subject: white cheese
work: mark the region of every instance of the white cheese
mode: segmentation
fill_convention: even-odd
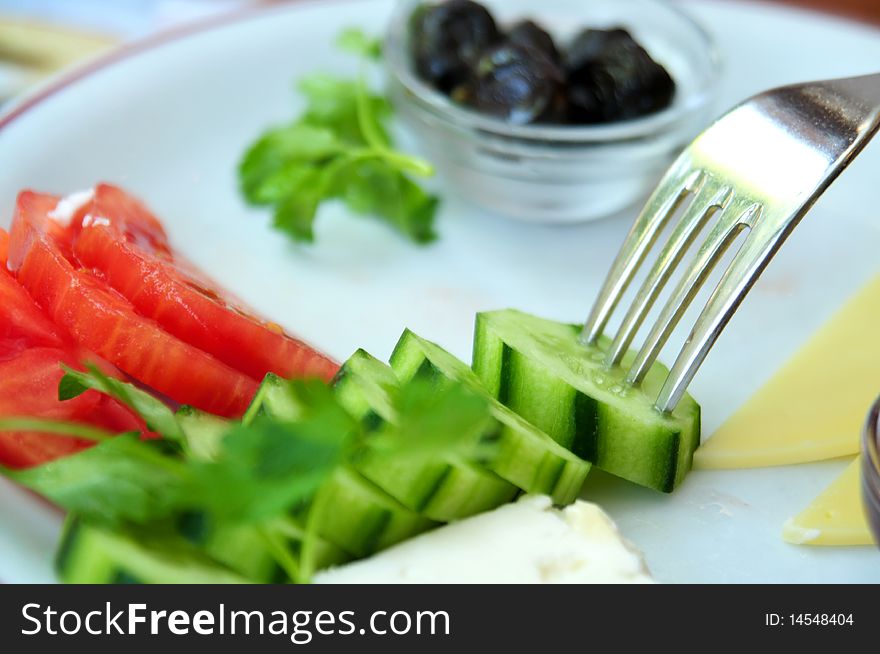
[[[621,537],[614,523],[596,504],[578,501],[562,510],[553,509],[549,496],[527,496],[514,503],[437,529],[414,538],[367,559],[317,573],[315,583],[653,583],[639,553]]]
[[[79,191],[72,193],[60,199],[54,209],[48,212],[48,216],[56,222],[64,226],[69,225],[74,215],[94,197],[94,189],[86,189],[88,190]]]

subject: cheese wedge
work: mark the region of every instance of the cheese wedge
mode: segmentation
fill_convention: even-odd
[[[786,521],[783,527],[782,538],[791,544],[845,546],[850,545],[872,545],[874,541],[862,506],[861,493],[860,459],[858,456],[837,479],[829,486],[808,506],[796,516]]]
[[[757,467],[800,463],[857,454],[862,423],[873,401],[880,391],[880,275],[862,289],[779,371],[695,452],[694,467],[707,469]]]

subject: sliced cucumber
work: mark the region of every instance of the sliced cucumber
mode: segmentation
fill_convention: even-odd
[[[321,512],[317,531],[319,535],[353,556],[360,557],[368,555],[431,528],[435,523],[405,506],[351,468],[343,467],[336,471],[320,490],[323,505],[332,508]],[[297,419],[301,414],[301,407],[285,381],[269,373],[265,379],[252,404],[254,412],[260,411],[280,419]],[[302,507],[294,517],[301,521],[306,520],[310,507]]]
[[[360,348],[342,365],[334,380],[334,390],[341,404],[352,416],[361,421],[369,428],[374,428],[386,421],[393,420],[395,412],[391,399],[391,395],[399,385],[399,380],[391,368]]]
[[[435,523],[405,506],[351,468],[341,466],[320,490],[325,509],[319,517],[318,534],[357,558],[367,556],[431,528]],[[309,506],[295,516],[303,522],[307,520]]]
[[[478,313],[475,329],[473,367],[489,392],[530,422],[543,429],[559,443],[606,471],[639,484],[666,492],[672,491],[682,480],[690,468],[700,436],[700,408],[691,396],[686,395],[671,416],[657,411],[652,405],[669,370],[658,363],[652,367],[639,389],[623,383],[624,368],[634,355],[630,353],[620,368],[608,370],[603,366],[605,340],[597,347],[586,347],[579,342],[580,326],[550,321],[513,310]]]
[[[248,583],[247,579],[211,559],[200,550],[183,539],[172,534],[160,535],[136,532],[126,533],[116,529],[111,530],[87,523],[75,517],[69,517],[66,522],[55,561],[59,578],[65,583],[90,584],[154,583],[177,584],[209,583],[213,584]]]
[[[208,556],[257,583],[281,583],[290,581],[282,567],[278,564],[264,538],[255,527],[248,525],[229,525],[215,526],[202,514],[189,514],[178,523],[178,531],[186,538],[205,552]],[[352,557],[340,548],[319,537],[315,544],[314,552],[315,558],[314,565],[317,570],[344,563]],[[295,558],[298,554],[304,533],[303,526],[288,516],[275,525]]]
[[[289,383],[284,379],[273,373],[267,373],[242,418],[242,423],[247,424],[260,413],[267,413],[283,420],[296,420],[300,414],[298,405],[294,403],[289,387]]]
[[[319,535],[315,541],[312,553],[314,557],[313,565],[315,571],[349,562],[353,558],[351,554]],[[287,539],[292,553],[298,558],[301,553],[301,546],[305,536],[305,529],[302,523],[289,516],[276,521],[273,525],[281,536]]]
[[[206,553],[210,558],[223,564],[255,583],[281,583],[288,580],[284,570],[272,555],[265,541],[254,527],[243,525],[217,527],[211,524],[210,520],[201,514],[191,514],[183,517],[177,525],[179,533],[190,542]]]
[[[443,459],[416,465],[409,461],[395,461],[393,456],[364,455],[356,464],[357,471],[408,507],[434,520],[448,522],[494,508],[511,500],[517,493],[516,487],[475,463],[458,456],[450,456]],[[389,395],[399,383],[391,368],[362,350],[358,350],[345,363],[338,374],[335,389],[341,404],[356,418],[366,423],[369,428],[379,427],[384,421],[395,421],[395,412]]]
[[[183,406],[176,412],[175,416],[182,432],[187,446],[194,457],[206,461],[214,460],[218,452],[220,442],[226,434],[235,424],[225,419],[199,410],[189,406]]]
[[[488,436],[498,441],[497,454],[484,464],[499,476],[526,492],[550,495],[557,504],[568,504],[576,498],[591,465],[571,453],[539,429],[522,418],[499,402],[492,400],[492,410],[496,422]],[[402,381],[422,376],[441,384],[451,379],[464,383],[477,392],[487,393],[475,374],[467,365],[439,346],[406,329],[391,355],[391,366]]]

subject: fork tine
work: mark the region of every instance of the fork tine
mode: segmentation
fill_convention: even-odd
[[[741,248],[723,275],[696,321],[686,342],[679,354],[657,398],[656,407],[664,412],[673,410],[719,335],[769,261],[796,224],[795,219],[769,237],[754,227]],[[749,221],[753,227],[760,214],[754,214]]]
[[[751,218],[754,211],[760,210],[756,204],[744,208],[740,202],[735,202],[723,211],[709,235],[700,248],[669,298],[627,373],[626,379],[630,384],[637,385],[641,383],[681,318],[714,267]]]
[[[683,156],[669,171],[652,194],[627,236],[606,278],[581,334],[581,341],[587,344],[595,342],[602,333],[609,318],[660,232],[688,195],[698,190],[705,176],[699,171],[691,171],[689,161]]]
[[[695,238],[718,210],[723,210],[729,203],[734,194],[731,188],[724,187],[708,177],[680,219],[639,290],[637,295],[626,314],[606,355],[605,364],[609,367],[619,364],[629,347],[634,337],[660,293],[679,264]]]

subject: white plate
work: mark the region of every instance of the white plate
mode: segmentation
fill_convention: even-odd
[[[359,346],[385,358],[405,325],[468,359],[475,311],[510,306],[571,322],[583,318],[633,215],[565,229],[509,222],[459,203],[452,188],[445,190],[436,246],[415,248],[379,224],[331,208],[320,217],[315,247],[297,247],[267,226],[268,212],[246,208],[237,193],[235,167],[245,145],[268,124],[289,119],[300,106],[290,81],[318,69],[354,74],[357,64],[331,46],[341,27],[356,25],[380,33],[390,10],[390,1],[326,1],[301,3],[153,42],[98,67],[26,105],[0,131],[0,222],[8,224],[17,191],[25,187],[64,193],[107,179],[139,193],[165,220],[175,244],[221,282],[261,311],[340,359]],[[872,548],[808,548],[789,546],[780,540],[780,525],[814,496],[845,465],[840,461],[773,469],[693,473],[673,497],[658,494],[600,475],[592,474],[583,495],[602,503],[644,553],[659,580],[677,582],[880,582],[880,552]],[[704,433],[711,433],[856,288],[877,270],[880,143],[860,157],[818,204],[782,250],[716,347],[691,389],[704,407]],[[869,73],[880,59],[880,32],[846,22],[760,4],[698,2],[687,6],[717,37],[727,63],[720,106],[725,107],[763,88],[800,80]],[[0,578],[7,582],[48,581],[59,521],[56,513],[6,482],[0,489]]]

